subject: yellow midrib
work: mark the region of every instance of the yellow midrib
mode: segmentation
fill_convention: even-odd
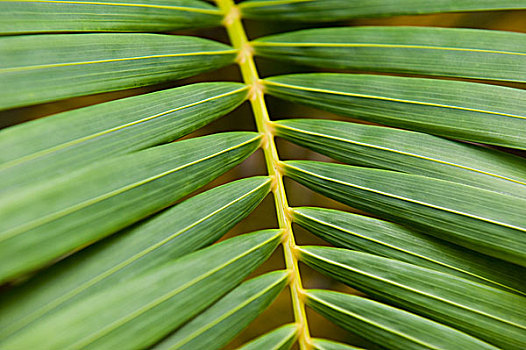
[[[279,166],[280,162],[270,125],[270,120],[264,98],[262,86],[252,54],[252,50],[240,19],[240,11],[233,0],[215,0],[218,6],[224,15],[223,23],[228,33],[231,42],[234,48],[240,50],[237,61],[244,81],[251,88],[250,101],[258,131],[264,135],[263,150],[268,173],[273,179],[272,191],[274,196],[279,227],[283,230],[282,244],[286,266],[291,275],[290,288],[294,317],[298,327],[298,341],[301,350],[308,350],[312,348],[305,310],[305,306],[303,298],[304,293],[295,252],[296,248],[290,217],[288,213],[289,208],[281,173]]]

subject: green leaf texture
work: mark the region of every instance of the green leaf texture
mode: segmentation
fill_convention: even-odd
[[[205,39],[195,37],[152,34],[57,34],[55,35],[37,35],[6,37],[0,38],[0,88],[3,92],[0,96],[0,109],[5,109],[73,97],[155,84],[188,77],[232,63],[236,55],[236,50],[223,44]]]
[[[138,0],[102,0],[94,1],[78,0],[74,1],[64,0],[60,1],[18,0],[0,0],[0,33],[9,34],[23,33],[78,32],[101,32],[105,31],[116,32],[157,32],[188,28],[195,28],[220,25],[222,17],[219,10],[211,5],[197,0],[156,0],[152,1]]]
[[[289,119],[275,122],[272,126],[276,135],[345,163],[392,170],[438,178],[526,198],[526,165],[523,159],[510,154],[468,144],[456,142],[426,134],[390,128],[329,120]]]
[[[458,276],[498,288],[526,295],[526,288],[523,281],[526,274],[526,268],[458,247],[449,243],[389,222],[350,213],[329,209],[309,207],[293,208],[292,215],[293,221],[319,237],[336,246],[365,252],[398,260]]]
[[[139,274],[149,268],[160,265],[213,243],[249,214],[263,199],[270,192],[270,179],[266,177],[253,177],[226,184],[197,195],[157,215],[150,219],[114,235],[83,250],[41,272],[27,282],[3,294],[0,304],[0,338],[5,338],[26,326],[38,322],[44,316],[59,309],[72,302],[85,297],[105,286],[109,286]]]
[[[316,350],[360,350],[361,348],[356,347],[324,339],[317,338],[313,338],[312,341],[313,348]]]
[[[315,107],[346,116],[387,125],[463,140],[486,143],[514,148],[526,149],[526,94],[524,90],[485,84],[455,81],[359,74],[317,73],[279,76],[268,78],[263,81],[267,92],[277,97]]]
[[[281,230],[267,230],[239,236],[161,265],[100,290],[52,314],[33,326],[25,328],[2,343],[2,349],[56,349],[147,348],[154,344],[175,329],[205,309],[227,292],[236,286],[245,277],[270,256],[280,241]]]
[[[385,348],[402,350],[411,349],[417,350],[436,349],[453,350],[460,349],[486,349],[496,350],[499,349],[459,331],[416,315],[358,296],[322,290],[308,290],[307,295],[307,305],[338,325],[351,332],[358,334],[370,341],[378,344]]]
[[[200,83],[109,102],[62,113],[5,129],[0,131],[0,148],[5,150],[0,156],[0,181],[3,185],[2,191],[15,189],[23,185],[31,184],[67,173],[107,157],[128,153],[174,140],[203,126],[229,112],[241,104],[246,98],[248,87],[238,83],[219,82],[221,83]]]
[[[270,305],[287,284],[289,274],[285,271],[277,271],[263,275],[245,282],[224,297],[204,312],[192,320],[154,348],[160,350],[171,349],[206,350],[221,349],[225,345]]]
[[[238,350],[288,350],[292,347],[296,340],[298,330],[297,325],[293,324],[288,324],[259,337],[252,341],[244,345],[237,349]]]
[[[526,9],[526,1],[522,0],[362,0],[358,1],[342,0],[245,0],[240,5],[243,17],[261,20],[311,22],[330,22],[362,17],[379,17],[401,15],[415,15],[442,12],[475,11],[517,9]]]
[[[179,199],[207,183],[239,163],[255,151],[261,142],[261,135],[249,132],[234,132],[211,135],[173,143],[110,159],[47,182],[41,185],[5,198],[0,203],[0,280],[4,281],[20,274],[42,266],[60,256],[104,237],[172,204]]]
[[[270,36],[255,40],[252,44],[257,55],[303,65],[334,69],[349,69],[356,70],[474,78],[479,79],[526,82],[526,34],[489,30],[481,30],[446,28],[408,27],[342,27],[338,28],[311,29]]]
[[[514,263],[526,266],[526,243],[524,236],[526,229],[526,218],[524,214],[526,199],[506,195],[452,182],[422,176],[369,168],[309,161],[290,161],[284,163],[284,171],[286,175],[308,187],[341,202],[372,213],[387,219],[410,226],[423,232],[479,252]]]
[[[523,349],[526,344],[526,298],[461,278],[440,272],[399,261],[370,254],[338,248],[322,247],[301,247],[299,250],[300,260],[319,271],[337,279],[376,298],[458,329],[499,347],[507,349]]]

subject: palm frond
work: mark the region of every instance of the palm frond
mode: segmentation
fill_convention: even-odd
[[[108,34],[85,34],[71,35],[65,34],[18,36],[0,38],[0,87],[3,92],[0,98],[0,110],[67,98],[155,84],[191,76],[206,71],[219,68],[233,62],[237,51],[224,44],[195,37],[152,34]]]
[[[392,349],[456,349],[460,346],[464,349],[499,349],[454,329],[418,316],[362,297],[322,290],[312,290],[307,293],[307,304],[311,307],[339,325],[352,332],[358,332],[376,341],[383,346],[387,346]]]
[[[442,12],[478,11],[514,9],[526,9],[526,2],[522,0],[481,0],[477,1],[465,0],[425,0],[421,1],[407,0],[363,0],[358,3],[346,0],[246,0],[239,4],[244,17],[253,19],[307,22],[332,22],[355,18],[370,17],[380,17],[402,15],[417,15]]]
[[[463,249],[457,246],[423,233],[389,222],[351,213],[328,209],[309,207],[294,208],[292,214],[293,222],[297,223],[311,232],[335,246],[369,253],[406,262],[468,279],[494,287],[521,294],[526,295],[523,277],[526,273],[525,268],[480,254],[468,249]]]
[[[9,195],[1,204],[0,266],[0,280],[3,281],[42,266],[61,256],[111,234],[172,204],[177,200],[197,189],[239,163],[256,150],[262,138],[257,133],[241,132],[211,135],[157,147],[104,161],[86,168]]]
[[[501,347],[512,349],[520,349],[525,341],[525,322],[526,298],[451,275],[399,261],[366,253],[331,247],[299,247],[300,259],[309,265],[335,278],[365,291],[370,295],[395,305],[458,329]],[[442,332],[442,337],[450,337]]]
[[[360,74],[310,73],[273,77],[265,79],[264,84],[267,92],[277,97],[315,107],[346,116],[396,127],[457,139],[491,144],[514,148],[526,149],[526,129],[525,125],[526,95],[524,90],[505,87],[467,82],[429,79]]]
[[[0,160],[0,180],[4,185],[3,190],[13,190],[70,172],[106,158],[129,153],[175,140],[201,127],[226,114],[241,104],[247,96],[248,87],[237,83],[219,82],[221,83],[200,83],[122,99],[65,112],[0,131],[0,148],[5,149]]]
[[[110,286],[153,267],[161,265],[212,244],[250,213],[270,191],[270,179],[265,177],[255,177],[237,181],[220,186],[190,198],[172,207],[149,219],[89,247],[52,266],[29,284],[22,284],[4,294],[1,302],[0,325],[0,338],[8,337],[28,325],[38,321],[42,317],[77,299],[81,299],[103,286]]]
[[[260,349],[283,350],[289,350],[292,346],[297,337],[297,325],[293,324],[283,326],[260,337],[237,349],[240,350],[256,350]]]
[[[523,65],[526,54],[526,35],[521,33],[449,28],[405,27],[350,27],[313,29],[276,35],[255,40],[252,44],[257,55],[294,63],[325,68],[418,74],[424,75],[451,76],[491,80],[526,82],[526,70]]]
[[[295,119],[279,120],[273,124],[275,134],[278,136],[348,164],[398,171],[456,182],[512,195],[526,197],[526,165],[522,159],[503,152],[433,136],[428,134],[378,126],[327,120]]]
[[[222,18],[220,11],[213,6],[205,2],[197,0],[160,0],[150,1],[138,0],[134,1],[122,0],[77,1],[69,0],[50,0],[46,1],[36,0],[1,0],[0,5],[0,33],[6,34],[65,32],[161,32],[185,28],[196,28],[220,25]]]
[[[129,347],[148,347],[164,337],[173,329],[181,325],[206,308],[239,283],[260,264],[267,259],[279,243],[280,230],[269,230],[239,236],[180,258],[171,260],[161,265],[156,265],[119,283],[114,283],[45,316],[39,322],[25,328],[4,341],[3,348],[29,348],[38,347],[43,344],[50,348],[95,348],[116,346]],[[49,340],[50,331],[56,335]]]
[[[426,233],[478,252],[521,265],[526,266],[526,248],[523,236],[526,229],[526,218],[523,214],[526,206],[526,199],[452,182],[416,175],[378,169],[309,161],[289,161],[284,163],[283,170],[286,175],[314,190],[344,203],[412,227]],[[493,207],[492,203],[500,203]]]
[[[7,118],[10,109],[140,87],[133,96],[70,110],[0,130],[0,349],[169,349],[214,350],[245,343],[238,350],[289,350],[297,344],[301,350],[348,350],[360,347],[331,339],[312,327],[311,310],[366,341],[358,346],[398,349],[524,349],[526,345],[526,240],[526,161],[526,95],[521,84],[526,82],[526,33],[480,29],[377,25],[355,26],[354,19],[403,15],[526,9],[525,0],[363,0],[244,0],[216,0],[214,4],[196,0],[0,0],[0,109]],[[314,110],[316,119],[276,119],[265,95],[351,118],[346,121],[321,120],[327,113]],[[324,208],[322,203],[290,205],[286,177],[361,213]],[[253,333],[233,341],[286,290],[291,303],[292,319],[282,313],[252,341]],[[252,107],[254,131],[211,132],[218,124],[199,130],[236,109],[246,101]],[[324,161],[281,159],[276,136],[331,158]],[[276,218],[263,218],[266,227],[238,227],[272,191]],[[239,82],[215,81],[215,75],[200,75],[236,63],[242,76]],[[299,264],[304,264],[353,290],[307,280]],[[296,224],[335,247],[297,244]],[[247,32],[243,19],[263,20],[264,32],[282,32],[258,38]],[[279,75],[268,75],[255,57],[284,63]],[[267,168],[263,175],[245,160],[260,150]],[[242,179],[217,178],[242,163]],[[263,266],[277,250],[281,266]],[[308,73],[283,74],[292,65]],[[306,28],[319,21],[330,28]],[[227,31],[202,30],[223,25]],[[229,71],[218,80],[232,80]],[[176,80],[193,77],[182,84]]]

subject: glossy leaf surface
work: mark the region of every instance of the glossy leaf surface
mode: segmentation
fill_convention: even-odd
[[[497,348],[459,331],[402,310],[379,303],[362,297],[335,292],[320,290],[309,290],[307,294],[307,305],[350,332],[356,333],[370,341],[387,348],[400,350],[411,349],[449,349],[454,350],[459,348],[466,349],[486,349],[496,350]]]
[[[5,280],[39,267],[65,254],[102,238],[172,204],[177,200],[202,186],[239,163],[256,150],[261,138],[258,134],[247,132],[217,134],[178,142],[110,159],[66,176],[51,180],[42,185],[4,198],[0,204],[0,280]]]
[[[414,15],[441,12],[476,11],[492,10],[521,9],[526,8],[526,2],[522,0],[402,0],[362,0],[358,1],[342,0],[244,0],[240,6],[244,17],[262,20],[272,20],[308,22],[328,22],[363,17],[380,17],[400,15]]]
[[[217,350],[244,343],[248,334],[262,334],[237,350],[354,350],[357,345],[372,349],[526,350],[526,163],[526,73],[526,36],[519,22],[526,0],[0,0],[0,110],[6,130],[0,130],[0,350],[139,350],[148,349]],[[237,236],[242,220],[251,217],[245,225],[270,229]],[[287,309],[267,310],[279,295],[291,300]],[[321,205],[326,204],[363,215],[313,207],[290,207],[297,204]],[[336,247],[302,246],[311,239]],[[231,120],[216,120],[244,104]],[[231,128],[258,132],[230,132],[201,136]],[[279,111],[305,118],[284,120]],[[305,288],[333,288],[353,295]],[[253,211],[271,193],[263,208]],[[329,163],[290,160],[305,158]],[[228,181],[256,174],[266,175]],[[311,117],[346,121],[315,120]]]
[[[237,52],[230,47],[220,43],[196,37],[160,35],[156,34],[57,34],[55,35],[37,35],[6,37],[0,38],[0,88],[3,92],[0,96],[0,110],[90,94],[119,90],[160,83],[192,76],[205,71],[219,68],[233,62]]]
[[[368,121],[457,139],[491,144],[514,148],[526,149],[526,94],[524,90],[478,83],[430,79],[358,74],[318,73],[308,73],[272,77],[264,80],[265,89],[270,94],[290,101],[304,104],[346,116]]]
[[[449,243],[396,224],[356,214],[336,210],[310,207],[302,207],[293,209],[292,220],[319,237],[336,246],[369,253],[410,263],[416,265],[455,275],[494,287],[526,295],[526,289],[524,285],[523,278],[526,274],[525,268],[464,249]]]
[[[199,315],[158,345],[153,349],[186,349],[190,350],[207,349],[221,349],[226,344],[269,306],[286,285],[288,280],[288,274],[284,271],[279,271],[266,274],[245,282],[221,299],[204,312]]]
[[[42,349],[73,348],[99,349],[116,347],[127,348],[147,348],[176,328],[206,308],[240,282],[251,272],[268,258],[279,243],[281,230],[267,230],[239,236],[148,270],[105,288],[48,316],[40,322],[17,333],[3,342],[2,348],[38,348]],[[54,336],[49,338],[51,331]]]
[[[453,28],[405,27],[387,27],[349,27],[312,29],[275,35],[255,40],[252,44],[257,55],[303,65],[332,69],[346,69],[368,71],[389,72],[458,77],[522,82],[526,82],[526,34],[489,30],[458,29]]]
[[[22,285],[12,289],[3,295],[0,304],[0,338],[7,337],[29,324],[37,322],[46,315],[80,298],[84,298],[101,288],[132,277],[152,267],[161,265],[167,262],[213,243],[251,212],[270,191],[270,179],[266,177],[255,177],[229,183],[197,195],[143,222],[93,245],[54,265]]]
[[[526,298],[510,293],[447,274],[391,259],[345,249],[325,247],[303,247],[299,249],[300,260],[319,271],[337,279],[374,297],[441,323],[451,326],[497,346],[508,349],[522,349],[526,344]]]
[[[526,244],[524,237],[526,230],[526,219],[523,208],[526,208],[526,199],[511,196],[456,183],[427,177],[377,169],[308,161],[289,161],[284,163],[284,174],[314,190],[344,203],[419,230],[423,232],[482,253],[525,266],[526,262]]]
[[[297,337],[297,326],[294,324],[290,324],[281,327],[266,334],[252,341],[237,349],[238,350],[258,350],[262,349],[273,350],[290,350]]]
[[[93,1],[79,0],[73,1],[65,0],[61,1],[17,0],[0,0],[0,33],[14,34],[18,33],[55,32],[97,32],[101,31],[122,32],[134,31],[143,32],[156,32],[173,30],[185,28],[193,28],[219,25],[222,18],[218,9],[204,2],[196,0],[156,0],[152,1],[138,0],[103,0]]]
[[[174,140],[203,126],[229,112],[245,100],[248,88],[241,84],[221,82],[222,83],[200,83],[118,100],[62,113],[9,128],[0,131],[0,149],[6,150],[0,155],[0,181],[3,185],[0,192],[13,190],[27,184],[34,184],[40,181],[62,175],[105,158],[132,152]]]
[[[313,347],[316,350],[360,350],[360,348],[341,343],[329,340],[317,338],[313,338],[315,339],[312,339]]]
[[[469,144],[456,142],[426,134],[390,128],[337,121],[304,119],[286,119],[274,123],[273,127],[277,135],[298,144],[346,163],[376,168],[380,168],[427,176],[461,183],[526,198],[526,164],[522,159],[505,153]]]

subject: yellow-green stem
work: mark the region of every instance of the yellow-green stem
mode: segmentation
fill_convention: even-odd
[[[298,340],[301,350],[307,350],[311,348],[309,331],[306,318],[303,297],[303,289],[299,272],[297,259],[294,254],[295,244],[290,218],[288,214],[288,205],[281,172],[278,167],[279,159],[272,132],[269,127],[270,121],[264,98],[264,94],[252,53],[252,49],[249,43],[240,18],[240,12],[232,0],[215,0],[224,14],[224,23],[233,46],[240,51],[237,61],[240,68],[244,82],[251,87],[250,100],[258,131],[264,135],[265,142],[262,146],[269,175],[274,178],[273,192],[279,225],[284,231],[284,236],[282,242],[286,266],[291,274],[290,288],[295,320],[299,327],[299,336]]]

